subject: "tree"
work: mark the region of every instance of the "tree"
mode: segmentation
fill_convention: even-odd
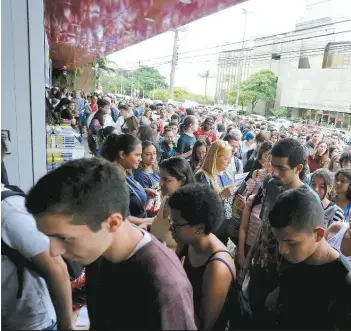
[[[112,85],[112,87],[117,86],[117,93],[132,95],[141,97],[149,94],[150,91],[157,89],[166,89],[168,86],[165,77],[161,75],[157,69],[148,67],[141,67],[135,70],[126,70],[121,68],[116,70],[116,75],[105,75],[102,80],[102,84],[103,90],[110,90]]]
[[[274,116],[278,118],[285,117],[287,117],[289,113],[289,110],[285,107],[277,107],[279,108],[274,108],[269,110],[269,112],[270,112],[272,116]]]
[[[101,84],[101,78],[103,74],[112,74],[116,73],[116,69],[115,64],[114,62],[110,61],[105,57],[102,57],[98,59],[94,61],[93,60],[92,66],[95,71],[95,77],[94,82],[95,88],[100,88]]]
[[[249,77],[247,81],[243,82],[242,87],[242,91],[246,92],[252,106],[252,111],[253,111],[259,100],[268,101],[273,101],[275,98],[277,83],[275,74],[270,70],[262,70]]]
[[[240,85],[239,104],[244,105],[251,104],[253,111],[259,100],[268,101],[274,101],[275,97],[277,84],[275,74],[270,70],[262,70],[252,75],[245,81]],[[236,88],[234,88],[229,91],[229,95],[233,104],[236,97]]]
[[[153,100],[161,100],[161,101],[169,99],[168,98],[168,91],[166,90],[156,89],[154,90],[153,90],[148,93],[148,97]]]
[[[189,91],[184,88],[179,87],[175,87],[174,90],[174,100],[180,101],[184,101],[186,98],[186,97],[189,93]]]
[[[241,86],[239,96],[239,105],[241,105],[241,111],[244,111],[244,106],[245,106],[251,102],[252,98],[251,94],[250,92],[243,89],[243,84],[241,84]],[[229,103],[231,104],[235,104],[236,100],[237,91],[237,87],[235,86],[231,89],[230,89],[228,93],[229,97]]]

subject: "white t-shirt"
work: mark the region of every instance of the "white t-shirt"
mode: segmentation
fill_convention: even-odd
[[[16,298],[18,287],[18,279],[16,267],[6,256],[2,255],[1,260],[1,280],[2,284],[1,299],[2,329],[21,330],[37,330],[48,328],[52,323],[56,321],[56,315],[47,287],[45,280],[27,269],[24,269],[23,288],[22,297],[19,299]],[[20,196],[15,196],[4,199],[1,203],[1,238],[7,245],[21,253],[24,257],[29,258],[33,257],[43,252],[49,248],[49,239],[37,229],[36,223],[34,219],[27,211],[25,207],[25,199]],[[2,191],[8,190],[2,186]]]

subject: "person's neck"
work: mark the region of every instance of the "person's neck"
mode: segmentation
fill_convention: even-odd
[[[120,226],[117,232],[114,233],[110,247],[104,252],[103,257],[107,260],[113,263],[118,263],[127,260],[129,256],[133,253],[134,249],[143,237],[142,231],[138,228],[134,226],[129,222],[125,220]]]
[[[116,165],[118,169],[122,172],[122,174],[126,176],[127,173],[126,170],[120,163],[116,162]]]
[[[147,165],[149,166],[144,166],[144,172],[149,173],[153,173],[153,166],[151,165]]]
[[[340,205],[338,204],[344,205],[348,204],[349,200],[347,198],[345,193],[338,193],[335,199],[338,205]]]
[[[295,189],[300,187],[305,184],[300,180],[300,178],[299,177],[295,177],[291,182],[285,185],[284,186],[284,191],[291,189]]]
[[[199,236],[198,240],[190,245],[195,254],[201,255],[205,253],[207,254],[211,249],[210,248],[210,235],[204,235],[200,237]]]
[[[189,129],[185,131],[186,134],[190,136],[193,136],[193,130],[191,129]]]
[[[326,197],[322,200],[322,204],[324,209],[327,208],[330,203],[330,200]]]
[[[334,261],[339,257],[339,253],[329,245],[325,238],[322,238],[318,245],[317,249],[315,251],[309,258],[305,260],[305,264],[306,263],[310,265],[322,265]]]

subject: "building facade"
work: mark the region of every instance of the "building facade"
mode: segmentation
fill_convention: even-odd
[[[275,107],[288,107],[291,111],[293,117],[303,117],[306,113],[317,119],[329,114],[329,118],[323,118],[323,121],[330,121],[330,117],[343,122],[344,116],[335,113],[351,113],[351,32],[351,17],[332,17],[334,0],[306,0],[305,14],[297,23],[294,31],[279,35],[267,36],[255,39],[249,54],[244,58],[245,68],[245,76],[241,76],[240,82],[244,80],[250,75],[263,69],[270,69],[277,75],[277,87]],[[240,49],[221,53],[218,63],[218,73],[225,71],[233,73],[230,77],[231,81],[229,85],[232,86],[240,79],[234,75],[241,72],[236,68],[242,64],[238,61],[230,62],[231,54],[240,54]],[[225,76],[218,74],[217,81],[216,102],[224,101],[225,85],[221,80]],[[267,106],[264,102],[260,102],[255,109],[256,113],[266,114]],[[232,68],[228,68],[228,64],[233,64],[237,67]]]

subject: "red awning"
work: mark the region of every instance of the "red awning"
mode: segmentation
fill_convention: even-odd
[[[110,54],[127,47],[200,18],[244,1],[246,0],[44,0],[44,7],[45,13],[44,22],[50,46],[50,56],[53,61],[53,68],[61,68],[66,65],[70,70],[84,64],[90,63],[97,58]],[[183,3],[190,2],[190,4]]]

